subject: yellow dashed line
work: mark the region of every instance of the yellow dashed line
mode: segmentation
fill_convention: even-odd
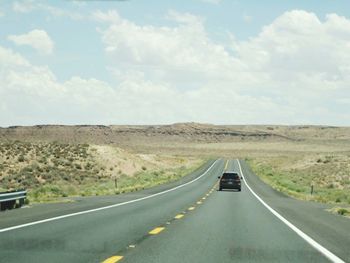
[[[228,166],[228,161],[227,159],[224,170],[226,171]]]
[[[121,260],[122,258],[123,260],[123,256],[113,256],[103,261],[102,263],[115,263]]]
[[[180,219],[185,216],[183,214],[179,214],[175,216],[175,219]]]
[[[166,228],[164,227],[158,227],[149,232],[149,234],[154,235],[158,234]]]
[[[113,256],[109,258],[108,258],[101,263],[115,263],[123,259],[125,257],[121,256]],[[164,230],[166,228],[164,227],[157,227],[155,228],[149,232],[150,235],[154,235],[158,234]],[[215,187],[215,186],[205,195],[207,196],[202,198],[202,200],[206,200],[206,197],[209,197],[210,194],[214,191]],[[179,214],[174,217],[176,219],[180,219],[184,217],[184,215],[186,212],[185,211],[181,214]],[[195,210],[195,206],[191,206],[193,207],[189,207],[188,210],[191,211]],[[132,244],[127,247],[131,248],[135,248],[135,245]],[[202,201],[197,201],[197,205],[202,204]],[[226,161],[225,170],[227,169],[228,161]],[[170,222],[167,222],[167,224],[170,224]]]

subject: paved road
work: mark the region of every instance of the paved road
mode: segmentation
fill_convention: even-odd
[[[214,163],[210,163],[181,182],[141,192],[136,195],[128,195],[106,199],[106,204],[127,202],[131,203],[24,227],[10,230],[6,228],[42,219],[39,208],[17,210],[12,213],[7,213],[4,219],[0,219],[0,262],[100,262],[109,258],[108,262],[149,262],[330,262],[327,258],[299,236],[262,205],[244,184],[241,192],[227,191],[218,192],[216,187],[217,177],[225,169],[239,171],[238,162],[233,160],[227,162],[219,160]],[[261,183],[243,163],[242,168],[248,184],[271,203],[274,209],[282,213],[281,198],[288,203],[289,211],[297,204],[287,202],[291,199],[280,195]],[[350,237],[345,234],[335,238],[316,236],[318,242],[330,249],[344,260],[350,259],[347,249],[350,242]],[[59,216],[68,212],[99,208],[102,204],[95,201],[88,208],[83,205],[67,204],[62,206],[63,213],[48,207],[44,217]],[[289,212],[293,224],[299,223],[298,227],[307,229],[307,234],[315,238],[314,233],[322,232],[324,227],[317,232],[317,226],[313,228],[308,222]],[[350,223],[342,218],[330,215],[333,221],[342,227],[345,233],[349,228]],[[11,224],[11,218],[18,218],[18,211],[23,211],[23,221],[17,219]],[[132,202],[136,198],[144,198],[142,201]],[[321,210],[315,207],[315,211]]]

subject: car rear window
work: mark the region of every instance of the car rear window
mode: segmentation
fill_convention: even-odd
[[[224,179],[235,179],[239,178],[238,174],[236,173],[224,173],[222,177]]]

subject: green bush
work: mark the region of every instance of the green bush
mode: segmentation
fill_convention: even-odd
[[[347,209],[341,208],[339,209],[338,209],[337,213],[340,215],[345,215],[349,213],[350,213]]]

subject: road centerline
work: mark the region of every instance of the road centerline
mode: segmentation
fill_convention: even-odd
[[[109,258],[108,258],[101,263],[115,263],[121,260],[122,258],[123,260],[123,256],[113,256]]]
[[[154,235],[156,235],[163,231],[165,228],[166,227],[157,227],[155,228],[149,232],[149,234]]]

